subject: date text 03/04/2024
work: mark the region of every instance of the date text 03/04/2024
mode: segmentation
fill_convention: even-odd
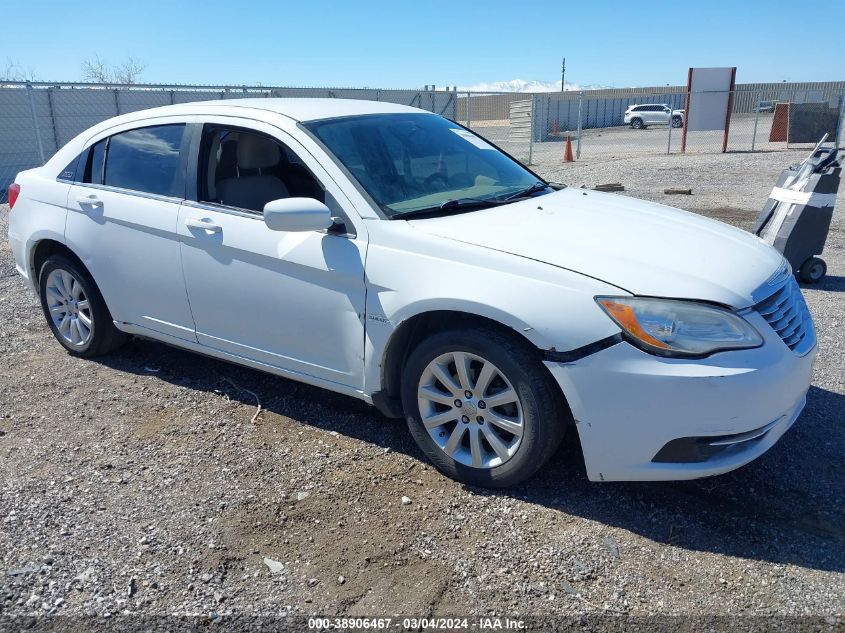
[[[446,631],[461,630],[495,631],[500,630],[525,630],[525,623],[520,619],[500,617],[462,618],[417,618],[413,617],[399,618],[363,617],[341,618],[324,618],[316,617],[308,619],[308,628],[312,630],[385,630],[393,628],[399,628],[405,630],[442,630]]]

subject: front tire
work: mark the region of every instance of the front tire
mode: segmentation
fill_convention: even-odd
[[[632,129],[642,129],[645,127],[641,118],[634,118],[633,120],[632,118],[630,125]]]
[[[39,276],[39,294],[43,311],[49,326],[55,337],[70,354],[81,357],[93,357],[113,351],[125,342],[127,336],[115,328],[112,317],[96,285],[87,270],[68,258],[60,255],[52,255],[43,263]]]
[[[420,343],[410,355],[405,364],[402,380],[402,403],[409,429],[416,442],[438,470],[450,477],[467,484],[495,488],[513,486],[532,476],[556,451],[564,434],[566,418],[558,389],[539,361],[536,351],[516,338],[490,328],[462,328],[434,334]]]
[[[677,116],[676,116],[672,118],[672,127],[675,128],[681,128],[683,124],[682,121],[681,117]]]

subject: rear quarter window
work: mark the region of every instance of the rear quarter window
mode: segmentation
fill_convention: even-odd
[[[84,156],[87,156],[88,152],[87,150],[81,155],[79,155],[75,158],[58,174],[57,179],[70,182],[77,182],[77,177],[78,165]],[[84,169],[84,162],[83,167]]]
[[[109,140],[105,139],[100,141],[90,148],[86,164],[84,176],[84,182],[95,184],[103,184],[103,172],[105,157],[105,152],[108,141]]]

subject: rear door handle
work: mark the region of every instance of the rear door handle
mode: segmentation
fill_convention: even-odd
[[[89,195],[81,195],[76,198],[78,204],[82,206],[97,206],[103,204],[95,194],[91,194]]]
[[[186,227],[204,230],[213,233],[217,233],[222,231],[222,226],[215,224],[210,220],[206,219],[194,219],[190,218],[185,221]]]

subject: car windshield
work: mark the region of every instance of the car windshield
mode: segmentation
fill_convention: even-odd
[[[431,114],[381,114],[345,117],[308,122],[303,126],[315,135],[389,217],[418,216],[428,211],[433,213],[484,208],[526,195],[536,195],[543,191],[551,191],[535,175],[477,135],[442,117]]]

